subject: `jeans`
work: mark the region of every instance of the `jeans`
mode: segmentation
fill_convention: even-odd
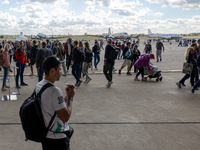
[[[97,66],[100,61],[100,54],[94,54],[94,65],[96,69],[97,67]]]
[[[145,51],[145,54],[150,54],[152,52],[150,51]],[[158,60],[158,59],[157,58],[157,60]]]
[[[199,75],[197,67],[195,67],[195,82],[196,84],[199,80]],[[196,66],[196,65],[195,64],[195,66]]]
[[[159,59],[162,59],[161,52],[162,54],[162,50],[156,50],[156,57],[158,62],[159,60],[158,56],[159,57],[161,58]]]
[[[66,65],[65,61],[64,60],[61,62],[63,70],[63,75],[66,75],[67,74]]]
[[[43,72],[44,72],[42,67],[39,67],[38,78],[38,82],[39,82],[43,80]]]
[[[112,81],[112,77],[113,67],[114,65],[109,64],[111,63],[106,63],[106,65],[104,65],[103,71],[105,76],[109,83],[110,82]]]
[[[200,80],[198,80],[195,84],[193,88],[195,91],[197,88],[198,86],[199,88],[200,84]]]
[[[75,78],[76,79],[76,83],[78,83],[80,80],[79,76],[80,72],[80,62],[74,62],[72,66],[72,74]]]
[[[123,51],[122,49],[121,58],[123,57]]]
[[[84,62],[83,71],[83,72],[86,76],[86,80],[92,79],[88,76],[88,70],[90,66],[90,63]]]
[[[8,75],[9,71],[8,73],[9,69],[8,67],[3,67],[4,72],[3,81],[2,87],[5,87],[6,83],[6,82]]]
[[[121,52],[120,50],[118,53],[118,60],[120,58]]]
[[[20,80],[22,85],[24,83],[23,79],[23,75],[25,67],[26,64],[19,64],[17,61],[16,66],[18,67],[16,76],[15,81],[16,79],[16,86],[20,86],[19,85],[18,79],[19,81],[19,77],[20,75]]]

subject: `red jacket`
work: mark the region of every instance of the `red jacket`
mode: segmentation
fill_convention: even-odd
[[[23,46],[21,51],[21,48],[17,49],[15,52],[15,56],[18,61],[19,59],[19,63],[22,64],[27,63],[27,56],[25,50],[25,49]],[[19,52],[18,53],[18,51],[19,51]]]

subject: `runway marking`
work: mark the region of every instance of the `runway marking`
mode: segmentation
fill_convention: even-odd
[[[95,122],[87,123],[81,122],[83,123],[70,123],[68,124],[75,125],[172,125],[187,124],[200,124],[200,122]],[[21,125],[21,123],[0,123],[0,126],[9,125]]]
[[[179,73],[183,71],[181,70],[163,70],[165,71],[161,71],[161,73]],[[92,72],[88,74],[90,75],[96,75],[103,74],[103,70],[102,72]],[[113,74],[118,74],[118,71],[114,71],[116,72],[113,72]],[[125,71],[120,72],[123,74],[128,73]],[[28,76],[31,74],[24,74],[24,76]],[[3,74],[0,74],[1,77],[3,77]],[[66,75],[73,75],[70,73],[68,74]],[[14,76],[14,74],[9,74],[12,76]],[[35,76],[37,75],[32,75]],[[31,76],[30,75],[30,77],[31,77]]]

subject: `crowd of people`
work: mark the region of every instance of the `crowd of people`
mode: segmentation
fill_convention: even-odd
[[[40,40],[26,41],[18,41],[14,42],[10,41],[3,41],[0,45],[1,55],[3,56],[4,62],[2,66],[3,68],[4,74],[2,87],[2,91],[6,91],[9,87],[6,83],[6,80],[8,76],[8,71],[12,72],[10,65],[12,61],[16,62],[17,72],[15,79],[15,84],[16,88],[21,88],[21,86],[28,86],[28,84],[24,82],[24,69],[30,65],[30,76],[34,76],[34,69],[33,67],[35,64],[37,72],[38,82],[42,81],[44,72],[42,65],[44,60],[49,56],[53,55],[57,57],[61,63],[62,69],[62,75],[65,76],[69,73],[70,66],[72,69],[72,74],[76,80],[75,86],[79,87],[82,83],[81,77],[86,76],[84,83],[88,83],[92,80],[88,73],[89,68],[93,69],[93,63],[94,65],[94,69],[98,71],[98,65],[100,61],[100,53],[104,48],[104,40],[95,40],[93,48],[91,47],[88,41],[83,42],[81,41],[72,41],[72,38],[68,38],[66,42],[62,43],[58,40],[53,41],[49,41],[48,38],[45,42]],[[134,39],[132,43],[125,41],[124,40],[122,45],[121,42],[115,41],[108,39],[105,49],[104,67],[103,70],[104,74],[108,81],[107,87],[110,87],[112,83],[112,71],[117,71],[114,67],[115,62],[115,58],[111,58],[109,55],[113,48],[108,45],[113,45],[118,48],[118,54],[117,59],[124,59],[122,66],[119,70],[119,74],[121,74],[121,70],[127,65],[127,75],[132,75],[131,72],[132,67],[134,66],[134,73],[138,72],[142,73],[140,69],[134,65],[140,57],[141,53],[138,49],[138,45]],[[163,43],[159,39],[156,46],[157,48],[157,63],[160,56],[160,62],[162,59],[161,55],[162,47],[164,49]],[[150,43],[152,41],[148,41],[144,49],[145,55],[146,53],[149,57],[152,53],[152,47]],[[135,80],[138,80],[137,75]],[[19,82],[19,76],[20,78],[20,85]]]
[[[98,40],[94,40],[94,45],[92,48],[87,40],[83,43],[82,41],[72,41],[72,38],[68,38],[66,42],[62,43],[57,40],[52,42],[48,40],[40,42],[35,40],[31,41],[18,41],[14,42],[10,41],[4,41],[4,43],[0,44],[0,58],[2,60],[2,66],[4,74],[3,78],[2,91],[6,91],[9,87],[6,83],[9,71],[12,72],[11,67],[11,63],[12,61],[16,62],[17,72],[15,79],[15,84],[16,88],[21,88],[21,86],[29,86],[24,80],[24,71],[26,67],[30,66],[30,76],[34,76],[34,64],[36,67],[38,80],[38,84],[36,85],[35,92],[38,93],[45,84],[50,83],[54,85],[55,81],[59,80],[61,75],[66,76],[71,66],[71,71],[76,81],[74,86],[79,87],[82,83],[81,77],[86,76],[84,83],[89,83],[92,79],[87,70],[94,65],[94,69],[98,71],[98,65],[100,61],[100,54],[102,50],[104,50],[103,41],[98,42]],[[47,126],[56,110],[57,115],[51,128],[53,131],[48,131],[46,138],[42,143],[43,149],[58,148],[63,149],[69,147],[69,138],[65,131],[73,130],[67,123],[71,115],[73,98],[75,94],[73,86],[65,88],[66,94],[65,98],[62,93],[62,91],[57,87],[53,86],[48,88],[41,97],[41,107],[44,118],[45,125]],[[113,71],[116,70],[114,67],[116,59],[120,59],[123,58],[123,62],[118,72],[120,76],[123,68],[127,66],[127,75],[132,75],[131,70],[134,65],[134,72],[136,75],[134,79],[136,81],[140,81],[139,76],[140,74],[142,76],[141,81],[147,81],[144,77],[144,67],[147,67],[150,71],[150,59],[155,59],[154,55],[152,51],[151,41],[147,41],[142,56],[135,39],[131,42],[123,41],[123,43],[109,39],[107,39],[105,48],[103,72],[108,82],[106,85],[107,88],[111,87],[113,80]],[[180,81],[176,83],[179,88],[186,85],[184,83],[189,77],[191,84],[191,92],[193,93],[200,85],[199,75],[200,61],[200,39],[197,41],[198,45],[194,41],[185,53],[185,60],[193,65],[191,74],[186,74]],[[156,56],[157,62],[162,61],[161,53],[164,52],[164,46],[162,42],[161,43],[159,38],[156,43]],[[19,82],[19,76],[20,78],[20,85]],[[48,98],[49,102],[46,101]],[[59,101],[54,101],[56,99]]]

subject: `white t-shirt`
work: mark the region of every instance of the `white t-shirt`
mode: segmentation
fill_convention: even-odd
[[[41,107],[46,128],[49,124],[49,123],[55,112],[56,111],[60,110],[66,107],[66,104],[64,100],[62,92],[58,87],[53,86],[48,88],[42,93],[41,98]],[[67,122],[65,123],[63,123],[57,115],[56,116],[50,128],[52,130],[48,132],[46,137],[52,139],[58,139],[65,138],[66,136],[65,134],[61,133],[54,133],[57,132],[61,132],[69,130],[69,127]],[[51,82],[45,79],[44,79],[36,85],[36,95],[45,84],[49,83],[53,84]],[[56,132],[51,132],[51,131],[55,131]]]

